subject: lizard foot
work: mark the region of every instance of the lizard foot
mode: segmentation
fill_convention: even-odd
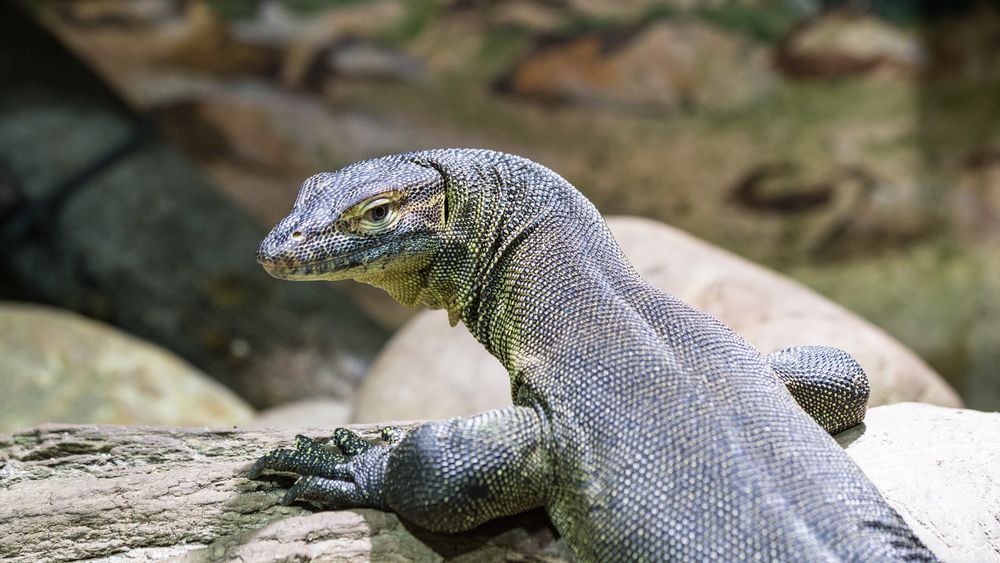
[[[332,441],[341,453],[327,449],[315,440],[302,435],[295,436],[294,449],[276,449],[259,458],[248,471],[247,478],[257,479],[265,472],[284,472],[300,474],[299,478],[282,499],[282,504],[287,505],[299,500],[305,500],[323,507],[335,508],[356,507],[382,507],[382,486],[389,453],[401,437],[401,432],[393,427],[382,428],[382,443],[376,444],[369,443],[353,432],[344,428],[335,429]]]

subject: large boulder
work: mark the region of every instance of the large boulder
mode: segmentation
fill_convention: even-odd
[[[508,561],[515,560],[567,561],[568,552],[540,510],[510,517],[461,534],[434,534],[400,521],[394,514],[368,509],[314,512],[301,506],[278,506],[290,479],[247,481],[243,475],[252,460],[272,448],[288,445],[297,431],[224,430],[50,425],[0,437],[0,557],[6,561],[107,558],[188,561],[260,561],[293,560],[325,561],[416,560]],[[865,425],[837,436],[847,452],[931,549],[945,562],[1000,561],[1000,414],[907,404],[873,408]],[[378,436],[378,427],[355,428],[368,440]],[[305,432],[324,441],[329,428]]]
[[[591,0],[566,0],[560,3],[543,1],[537,3],[564,4],[567,9],[577,16],[601,20],[620,18],[636,19],[655,10],[663,10],[679,13],[689,13],[701,10],[717,8],[739,8],[745,6],[766,5],[769,0]]]
[[[500,83],[500,89],[511,94],[551,102],[604,105],[638,109],[678,109],[692,105],[713,108],[731,107],[748,101],[769,90],[774,82],[766,50],[746,39],[694,21],[654,23],[620,35],[586,34],[543,46],[520,62]]]
[[[0,381],[4,381],[4,391],[0,396],[0,431],[11,431],[49,422],[203,426],[225,426],[247,423],[253,415],[252,409],[230,391],[168,351],[130,336],[104,324],[70,313],[36,305],[0,301]]]
[[[249,423],[242,427],[261,428],[291,429],[311,427],[332,429],[348,423],[352,412],[351,406],[346,400],[328,399],[306,399],[288,403],[274,407],[261,412]]]
[[[233,75],[244,74],[267,76],[277,72],[281,61],[281,51],[278,45],[257,41],[249,41],[233,33],[225,21],[205,2],[166,2],[155,0],[148,2],[86,2],[70,3],[57,8],[42,6],[38,13],[42,22],[79,53],[108,80],[119,86],[123,85],[122,79],[139,68],[153,66],[182,68],[192,71]]]
[[[925,56],[918,40],[913,34],[866,14],[836,11],[824,15],[802,25],[788,36],[779,50],[777,61],[780,68],[790,75],[805,78],[837,78],[867,76],[883,77],[914,76],[924,63]]]
[[[837,440],[930,549],[944,561],[1000,561],[1000,413],[987,413],[971,410],[947,409],[925,404],[905,403],[871,409],[866,415],[865,423],[835,436]]]
[[[871,379],[871,406],[904,401],[921,401],[947,406],[960,405],[957,395],[929,366],[885,332],[792,280],[661,223],[645,219],[620,217],[608,219],[608,224],[627,256],[646,280],[728,324],[766,353],[795,345],[823,344],[840,347],[855,356]],[[422,312],[394,336],[376,359],[356,399],[355,422],[367,422],[390,419],[442,418],[473,413],[510,404],[509,382],[504,369],[464,330],[451,329],[441,312]]]

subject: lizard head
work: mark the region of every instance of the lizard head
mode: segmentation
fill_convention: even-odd
[[[445,179],[434,167],[403,158],[388,157],[360,162],[335,172],[317,174],[303,182],[291,213],[277,225],[261,244],[257,252],[257,261],[274,277],[292,280],[326,280],[355,279],[385,288],[398,300],[412,306],[420,299],[420,276],[440,248],[445,225]]]
[[[380,287],[406,306],[423,304],[433,309],[446,308],[452,325],[467,315],[474,324],[483,304],[496,302],[491,279],[504,274],[501,268],[522,244],[546,244],[560,228],[571,228],[573,224],[552,217],[572,216],[590,225],[603,224],[597,211],[570,184],[550,170],[521,157],[483,149],[435,149],[365,160],[334,172],[315,175],[304,182],[290,214],[277,225],[260,245],[256,258],[273,277],[294,280],[330,280],[353,279]],[[547,222],[547,237],[533,238],[535,229]]]

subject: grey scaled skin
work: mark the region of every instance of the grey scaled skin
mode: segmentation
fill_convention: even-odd
[[[726,326],[643,281],[625,258],[596,209],[558,174],[527,159],[487,150],[449,149],[404,154],[365,161],[306,180],[292,210],[262,242],[257,259],[275,277],[296,280],[355,279],[382,287],[401,303],[446,309],[453,324],[460,321],[509,371],[514,406],[469,417],[426,423],[404,435],[389,430],[388,440],[370,445],[343,428],[333,434],[339,455],[299,436],[294,450],[278,450],[261,457],[249,472],[252,479],[269,470],[301,474],[285,501],[305,500],[325,508],[370,507],[388,510],[432,531],[463,531],[497,517],[543,506],[578,559],[590,561],[673,560],[866,561],[935,560],[930,552],[828,434],[861,422],[868,396],[867,379],[853,358],[838,349],[800,346],[765,356]]]

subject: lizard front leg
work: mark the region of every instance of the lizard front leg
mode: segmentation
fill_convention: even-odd
[[[268,470],[297,472],[302,476],[286,494],[285,501],[305,500],[326,508],[371,507],[392,511],[426,529],[451,532],[470,529],[490,519],[521,512],[544,504],[551,479],[542,418],[534,409],[516,406],[471,417],[423,424],[399,439],[376,445],[367,443],[343,428],[335,431],[334,442],[346,455],[329,452],[307,437],[296,437],[296,450],[274,450],[255,462],[248,475],[252,479]]]

